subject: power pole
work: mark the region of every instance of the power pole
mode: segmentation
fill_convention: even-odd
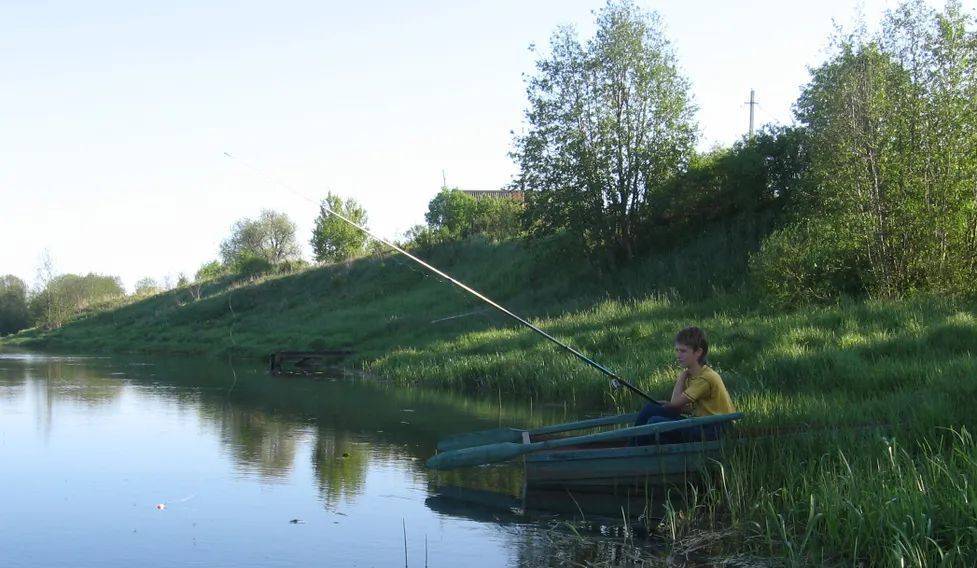
[[[442,169],[442,179],[443,181],[442,188],[447,188],[446,178],[446,174],[444,169]]]
[[[751,89],[750,97],[749,106],[750,104],[749,121],[749,139],[753,139],[754,129],[754,106],[758,104],[755,100],[755,91]]]

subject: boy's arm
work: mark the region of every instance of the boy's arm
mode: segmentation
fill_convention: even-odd
[[[692,402],[684,392],[680,392],[677,396],[673,396],[671,400],[662,404],[663,407],[669,409],[681,412]]]
[[[687,368],[679,375],[673,388],[671,399],[668,401],[661,401],[663,407],[674,410],[679,411],[683,410],[691,401],[684,393],[686,386],[687,380],[690,374]]]

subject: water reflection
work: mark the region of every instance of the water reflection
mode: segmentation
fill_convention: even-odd
[[[294,423],[279,419],[259,410],[248,410],[238,406],[225,405],[219,408],[207,407],[205,411],[217,425],[222,443],[231,450],[235,461],[241,471],[253,473],[267,481],[288,477],[296,458],[296,443],[303,433],[301,427]]]
[[[104,552],[115,549],[120,528],[112,524],[124,518],[126,533],[160,531],[158,537],[179,551],[156,552],[151,541],[136,549],[153,559],[139,564],[262,565],[275,546],[283,565],[308,565],[329,558],[334,565],[388,565],[403,562],[404,526],[414,534],[408,541],[414,560],[430,553],[433,565],[502,566],[549,566],[557,560],[599,558],[601,546],[627,538],[614,532],[614,513],[599,518],[581,496],[556,501],[522,493],[522,471],[515,466],[433,473],[422,466],[442,435],[500,426],[530,427],[579,417],[563,407],[472,401],[447,393],[398,388],[379,381],[351,376],[343,378],[270,377],[262,365],[207,359],[144,357],[84,358],[0,353],[0,431],[6,463],[21,463],[0,474],[0,486],[14,487],[33,482],[45,488],[45,499],[6,496],[11,517],[36,518],[36,523],[16,524],[0,519],[0,549],[14,553],[12,565],[65,565],[81,547],[93,548],[102,566],[132,566],[131,555],[114,562]],[[449,484],[501,495],[502,509],[472,509],[435,488]],[[16,430],[23,419],[31,420],[42,442],[33,446]],[[164,516],[144,516],[168,496],[194,496],[193,500],[174,499]],[[210,542],[205,561],[200,560],[198,542]],[[46,535],[23,527],[45,526]],[[55,548],[42,545],[52,539],[60,543]],[[304,533],[302,526],[321,525]]]
[[[370,450],[368,444],[354,442],[346,432],[324,431],[321,427],[316,435],[316,441],[312,457],[312,463],[315,473],[320,498],[328,509],[336,509],[340,504],[349,500],[362,492],[370,460]]]

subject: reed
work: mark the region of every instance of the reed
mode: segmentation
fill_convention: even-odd
[[[838,305],[787,312],[766,310],[751,297],[748,282],[732,277],[742,266],[750,243],[728,244],[716,234],[606,275],[593,270],[556,239],[529,249],[518,243],[464,243],[421,252],[426,259],[572,345],[650,394],[667,395],[675,375],[672,339],[677,329],[694,323],[708,330],[713,346],[709,354],[748,419],[740,427],[774,440],[730,447],[728,466],[689,502],[675,502],[662,530],[674,539],[687,538],[699,529],[734,527],[742,536],[735,544],[760,557],[783,557],[796,564],[834,562],[873,565],[977,565],[977,468],[974,456],[977,326],[974,302],[921,296],[902,301],[847,301]],[[490,311],[444,320],[482,308],[472,298],[389,255],[248,282],[220,281],[203,285],[196,296],[178,289],[109,311],[94,313],[49,333],[30,331],[3,341],[82,351],[141,350],[262,356],[273,351],[354,347],[358,357],[349,364],[396,382],[470,394],[486,417],[497,412],[501,398],[522,398],[632,412],[641,402],[625,391],[609,389],[605,377],[535,334]],[[883,426],[884,437],[862,427]],[[700,267],[713,268],[707,278]]]

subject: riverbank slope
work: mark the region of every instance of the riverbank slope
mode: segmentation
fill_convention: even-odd
[[[712,364],[722,373],[740,409],[748,416],[741,429],[776,436],[734,450],[714,489],[679,507],[666,525],[675,537],[712,526],[735,526],[751,537],[749,547],[765,554],[818,563],[827,557],[860,560],[870,565],[925,564],[969,565],[977,548],[974,442],[970,434],[977,427],[971,402],[977,389],[977,320],[974,303],[926,297],[900,301],[852,301],[833,306],[783,312],[764,308],[752,295],[745,274],[750,244],[730,227],[612,273],[600,273],[561,241],[491,244],[474,240],[420,252],[425,259],[493,298],[656,396],[666,396],[675,377],[672,339],[677,329],[695,323],[710,332]],[[348,348],[357,352],[346,364],[400,382],[461,391],[483,398],[532,397],[545,401],[582,399],[601,400],[608,409],[634,410],[641,402],[624,391],[610,390],[604,376],[560,348],[400,256],[386,255],[248,282],[226,280],[173,290],[114,310],[93,314],[46,333],[34,330],[6,339],[4,343],[78,352],[137,350],[259,357],[275,351]]]

